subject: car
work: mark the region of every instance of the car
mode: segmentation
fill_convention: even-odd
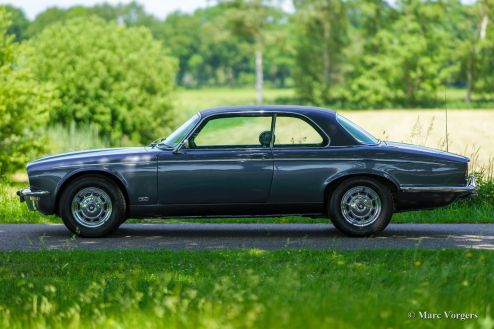
[[[361,237],[376,234],[387,226],[395,212],[441,207],[477,193],[475,178],[468,175],[469,158],[439,150],[407,144],[381,141],[333,110],[315,107],[271,105],[224,107],[209,109],[199,112],[168,136],[143,147],[112,148],[69,153],[45,157],[27,164],[30,187],[17,192],[21,202],[26,201],[29,209],[59,216],[70,231],[82,237],[101,237],[112,233],[128,218],[170,217],[277,216],[293,215],[329,217],[337,229],[349,236]]]

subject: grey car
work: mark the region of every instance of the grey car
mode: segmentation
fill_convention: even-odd
[[[81,236],[93,237],[107,235],[116,230],[127,218],[168,217],[274,216],[295,215],[329,217],[338,229],[349,236],[368,236],[383,230],[389,223],[394,212],[441,207],[476,193],[475,179],[468,175],[469,158],[438,150],[407,144],[380,141],[344,117],[329,109],[298,106],[239,106],[208,109],[196,114],[169,136],[155,141],[148,146],[92,150],[45,157],[27,164],[30,187],[17,192],[21,201],[26,201],[29,208],[48,215],[53,214],[60,216],[69,230]]]

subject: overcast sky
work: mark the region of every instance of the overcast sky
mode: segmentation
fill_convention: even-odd
[[[132,1],[128,0],[59,0],[0,0],[0,4],[11,4],[24,10],[29,19],[33,19],[39,13],[45,10],[46,8],[55,6],[64,8],[76,5],[81,5],[90,6],[99,3],[104,3],[104,2],[113,4],[122,3],[128,3]],[[180,10],[186,12],[191,12],[198,8],[203,8],[214,2],[210,0],[138,0],[137,2],[142,4],[148,12],[160,18],[165,18],[171,11]],[[285,9],[290,10],[291,6],[291,1],[285,0],[283,3]]]

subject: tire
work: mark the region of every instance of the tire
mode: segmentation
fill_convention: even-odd
[[[348,179],[338,185],[330,197],[328,204],[328,214],[335,227],[343,233],[349,236],[356,237],[365,237],[380,232],[386,228],[390,221],[393,213],[394,206],[392,194],[389,188],[377,180],[371,178],[357,177]]]
[[[119,187],[111,180],[105,177],[97,175],[87,175],[76,179],[67,186],[62,192],[59,205],[59,212],[66,227],[73,233],[82,237],[101,237],[106,236],[112,233],[125,221],[126,205],[125,197]]]

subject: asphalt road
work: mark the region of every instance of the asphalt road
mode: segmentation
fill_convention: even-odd
[[[125,224],[114,234],[106,238],[76,238],[62,224],[0,224],[0,250],[97,249],[123,249],[132,248],[151,249],[162,248],[179,250],[190,249],[240,249],[247,248],[270,249],[296,248],[334,249],[399,248],[469,248],[494,250],[494,224],[391,224],[382,234],[369,238],[348,238],[339,233],[332,225],[327,224],[187,224]]]

